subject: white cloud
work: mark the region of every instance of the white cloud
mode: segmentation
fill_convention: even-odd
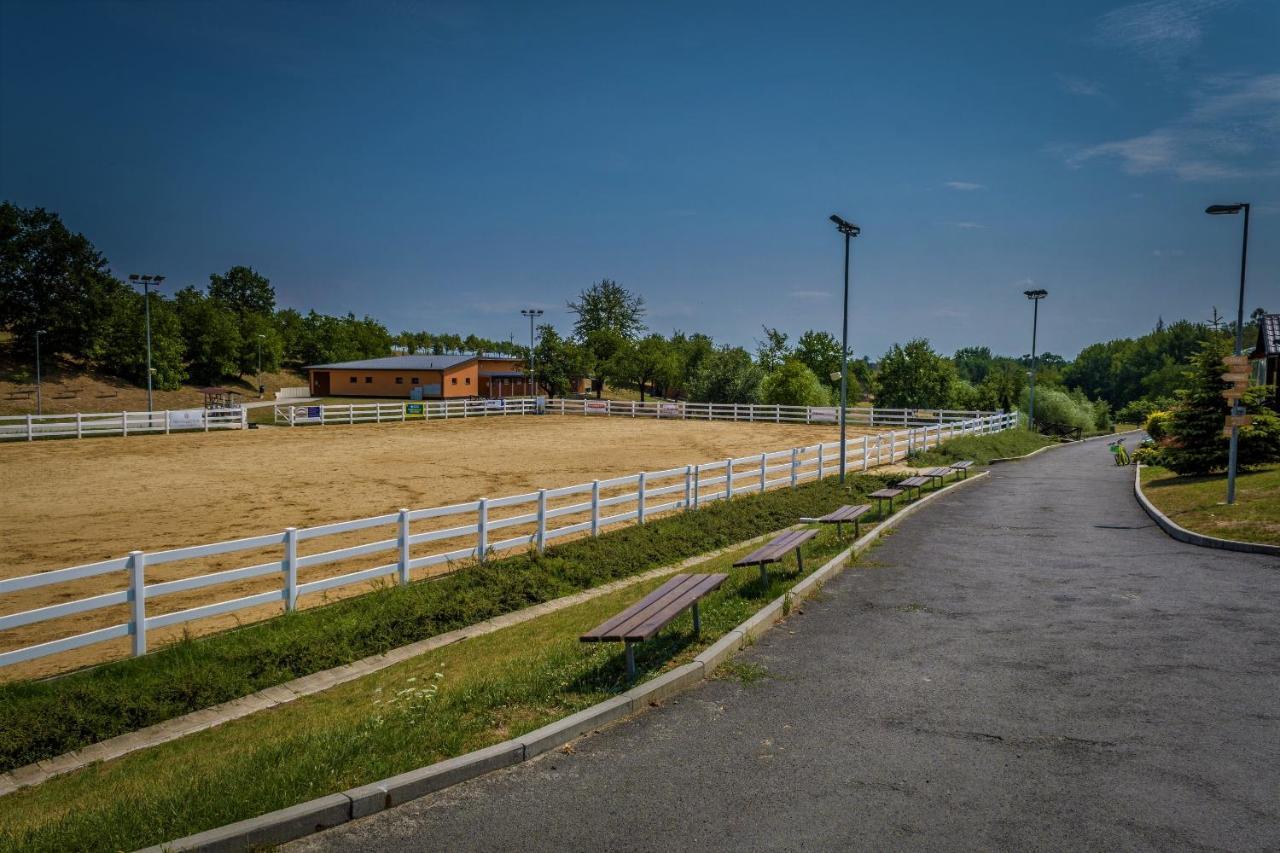
[[[789,296],[796,299],[807,300],[823,300],[831,298],[833,294],[829,291],[796,289],[789,292]]]
[[[986,189],[984,184],[962,181],[948,181],[943,185],[947,188],[960,191],[971,191],[975,190]]]
[[[1069,153],[1066,159],[1068,166],[1077,167],[1096,159],[1117,161],[1127,173],[1136,175],[1168,173],[1189,181],[1266,176],[1280,173],[1280,159],[1274,141],[1280,134],[1280,74],[1251,76],[1232,76],[1213,78],[1192,94],[1192,108],[1179,119],[1140,136],[1098,144]]]
[[[1179,257],[1184,255],[1185,251],[1180,249],[1164,250],[1156,249],[1158,250],[1153,250],[1152,255],[1155,257]]]
[[[1202,40],[1204,19],[1215,9],[1229,4],[1232,0],[1150,0],[1121,7],[1103,15],[1097,21],[1095,33],[1098,42],[1105,45],[1134,51],[1159,65],[1171,68],[1198,48]]]
[[[1058,84],[1063,91],[1069,94],[1087,97],[1094,97],[1101,96],[1103,92],[1101,85],[1093,81],[1084,78],[1062,74],[1056,74]]]
[[[979,223],[967,221],[962,221],[953,223],[956,228],[965,229],[986,229],[985,225]]]

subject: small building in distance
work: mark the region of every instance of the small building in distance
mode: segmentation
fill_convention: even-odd
[[[307,366],[311,396],[319,397],[343,396],[358,397],[386,397],[410,399],[499,398],[530,395],[533,391],[521,357],[487,354],[466,355],[404,355]]]
[[[1267,402],[1270,407],[1280,412],[1280,393],[1277,393],[1277,384],[1280,379],[1280,314],[1265,314],[1259,319],[1257,345],[1249,356],[1252,361],[1261,362],[1262,382],[1272,388]]]

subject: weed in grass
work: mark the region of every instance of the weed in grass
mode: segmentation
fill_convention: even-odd
[[[745,685],[751,685],[759,682],[771,676],[766,667],[758,663],[738,660],[728,660],[718,669],[714,677],[721,680],[733,680]]]

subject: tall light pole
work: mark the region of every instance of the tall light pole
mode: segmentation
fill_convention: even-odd
[[[1234,215],[1243,210],[1244,220],[1237,317],[1234,351],[1234,355],[1239,356],[1243,354],[1243,313],[1247,258],[1250,206],[1249,202],[1223,205],[1212,205],[1206,208],[1205,213],[1211,215]],[[1235,486],[1238,458],[1239,426],[1233,423],[1231,429],[1228,470],[1227,504],[1233,504],[1235,500]],[[1237,399],[1231,410],[1231,415],[1242,415],[1245,411]]]
[[[41,335],[45,334],[45,330],[37,330],[35,334],[36,358],[36,392],[37,414],[42,414],[42,394],[41,371],[40,342]]]
[[[520,310],[522,315],[529,318],[530,326],[530,384],[532,388],[531,396],[536,396],[535,369],[535,320],[543,316],[545,312],[543,309],[535,309],[532,308]]]
[[[1037,358],[1036,343],[1038,323],[1038,302],[1047,296],[1047,289],[1025,290],[1024,295],[1033,302],[1033,319],[1032,362],[1030,374],[1029,410],[1029,427],[1033,432],[1035,428],[1034,416],[1035,383],[1037,368]]]
[[[262,342],[265,338],[264,334],[259,333],[257,336],[257,372],[260,380],[260,376],[262,369],[262,361],[261,356]]]
[[[149,412],[153,411],[151,326],[150,313],[149,286],[159,287],[160,283],[164,281],[165,277],[161,275],[147,275],[131,274],[128,279],[133,282],[142,282],[144,289],[144,300],[146,319],[147,384],[147,403]]]
[[[844,278],[842,324],[842,342],[840,388],[840,413],[839,417],[840,433],[839,482],[844,485],[846,478],[847,444],[848,331],[849,277],[850,246],[852,238],[860,235],[860,227],[845,220],[838,215],[832,214],[829,218],[836,226],[839,232],[844,235]]]

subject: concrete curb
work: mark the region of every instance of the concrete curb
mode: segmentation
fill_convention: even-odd
[[[1202,547],[1275,556],[1280,556],[1280,546],[1217,538],[1194,532],[1182,527],[1170,519],[1151,502],[1144,493],[1141,481],[1141,470],[1143,466],[1138,464],[1135,471],[1134,491],[1137,501],[1144,510],[1166,534],[1175,539],[1185,543]]]
[[[625,578],[495,617],[343,665],[304,676],[207,708],[195,711],[0,774],[0,797],[97,762],[113,760],[138,750],[160,745],[365,676],[436,649],[518,624],[641,583],[692,567],[726,553],[762,542],[783,531],[775,531],[631,577]]]
[[[1130,431],[1093,436],[1075,441],[1065,441],[1043,447],[1022,456],[996,458],[989,460],[988,464],[997,464],[1023,460],[1053,449],[1085,442],[1113,438],[1120,436],[1127,435],[1141,430],[1132,430]]]
[[[845,569],[849,558],[869,548],[883,532],[940,496],[987,478],[987,472],[981,472],[925,495],[885,519],[851,545],[699,654],[694,660],[666,672],[622,694],[512,740],[356,788],[145,849],[139,853],[161,853],[165,851],[235,851],[283,843],[369,815],[545,753],[622,718],[641,711],[704,681],[718,666],[782,618],[790,597],[792,606],[817,591],[822,584]]]

